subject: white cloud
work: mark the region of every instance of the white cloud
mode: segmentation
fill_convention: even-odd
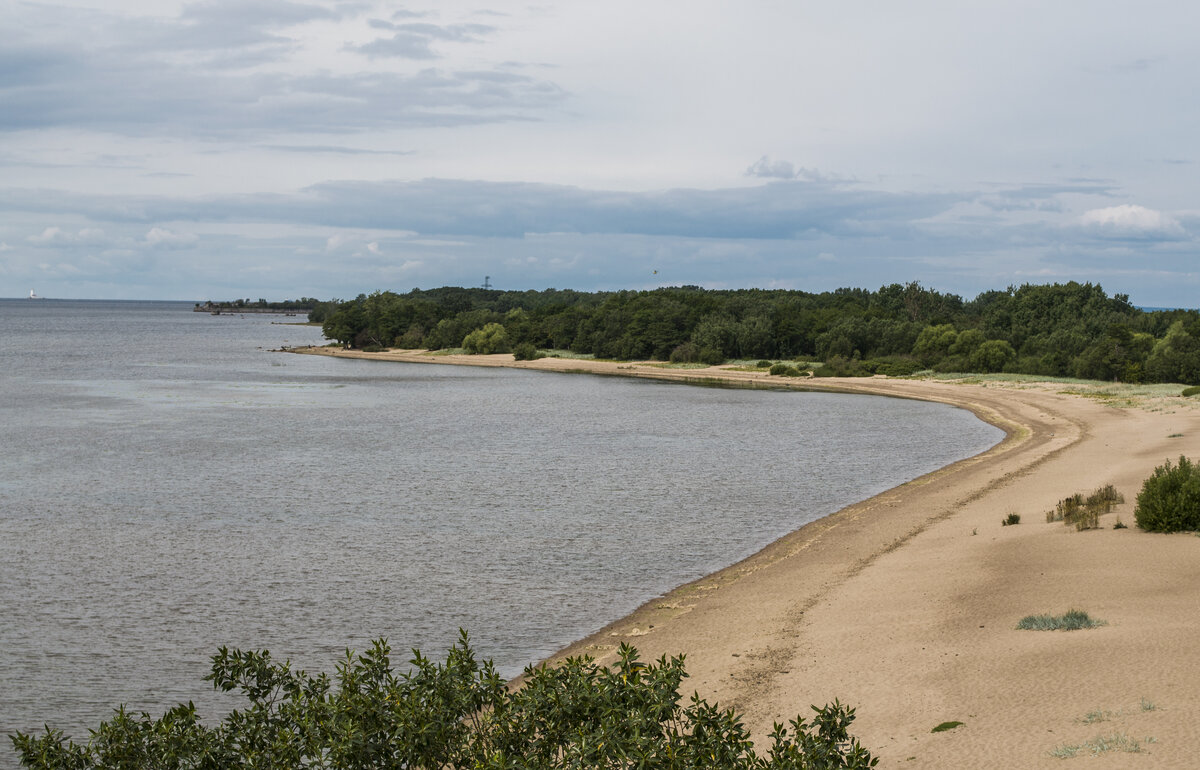
[[[73,233],[56,226],[45,227],[41,234],[27,237],[27,241],[36,246],[54,246],[84,244],[98,244],[105,243],[107,239],[103,230],[96,228],[83,228]]]
[[[1116,206],[1090,210],[1084,213],[1080,220],[1083,225],[1107,236],[1140,238],[1147,237],[1179,237],[1186,233],[1177,220],[1161,212],[1134,204],[1123,204]]]
[[[746,169],[746,175],[762,178],[791,179],[796,178],[796,170],[792,163],[782,160],[772,161],[769,156],[764,155],[757,161]]]
[[[199,237],[193,233],[177,233],[167,229],[153,226],[145,235],[145,244],[153,248],[174,249],[195,247]]]

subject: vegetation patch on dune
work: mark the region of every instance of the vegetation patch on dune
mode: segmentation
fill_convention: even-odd
[[[1054,509],[1046,514],[1046,522],[1061,521],[1068,525],[1072,525],[1079,531],[1099,528],[1099,515],[1110,512],[1113,507],[1124,502],[1124,496],[1111,484],[1098,488],[1085,498],[1082,494],[1077,493],[1059,501]]]
[[[1095,755],[1112,752],[1139,753],[1143,751],[1140,742],[1133,738],[1122,733],[1114,733],[1106,736],[1099,736],[1079,744],[1064,744],[1049,752],[1054,757],[1066,759],[1086,754]]]
[[[1075,630],[1088,629],[1106,625],[1106,621],[1090,618],[1087,612],[1073,609],[1059,616],[1047,615],[1030,615],[1021,619],[1017,625],[1017,630],[1037,630],[1041,631],[1062,630]]]

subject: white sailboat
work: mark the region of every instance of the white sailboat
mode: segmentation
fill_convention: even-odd
[[[42,297],[38,296],[32,288],[29,295],[29,299],[42,299]]]

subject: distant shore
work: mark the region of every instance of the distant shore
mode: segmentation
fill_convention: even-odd
[[[1103,751],[1088,766],[1192,767],[1200,753],[1200,732],[1192,716],[1200,706],[1200,643],[1196,611],[1200,580],[1200,536],[1146,534],[1135,527],[1132,510],[1141,483],[1164,459],[1200,455],[1200,408],[1167,386],[1148,387],[998,380],[948,381],[875,378],[798,380],[724,368],[672,369],[645,362],[622,363],[561,359],[514,362],[511,356],[434,355],[419,350],[372,353],[313,347],[290,352],[402,362],[510,367],[768,387],[794,387],[933,400],[964,408],[1005,430],[1008,437],[993,449],[841,510],[780,539],[752,557],[666,594],[556,655],[588,654],[607,663],[619,642],[630,641],[646,659],[685,652],[690,678],[684,683],[712,701],[739,708],[759,741],[779,723],[835,698],[858,709],[853,731],[889,768],[1061,767],[1054,753]],[[1100,519],[1100,529],[1081,532],[1044,519],[1059,499],[1113,483],[1127,501]],[[1074,607],[1108,622],[1102,628],[1071,632],[1017,631],[1017,620],[1028,614],[1060,614]],[[950,720],[964,725],[934,734],[932,728]],[[1011,513],[1021,516],[1018,526],[1000,525]]]

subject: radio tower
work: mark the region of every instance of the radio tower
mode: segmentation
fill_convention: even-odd
[[[482,286],[482,288],[486,290],[491,288],[490,280],[490,276],[485,276],[485,280]]]

